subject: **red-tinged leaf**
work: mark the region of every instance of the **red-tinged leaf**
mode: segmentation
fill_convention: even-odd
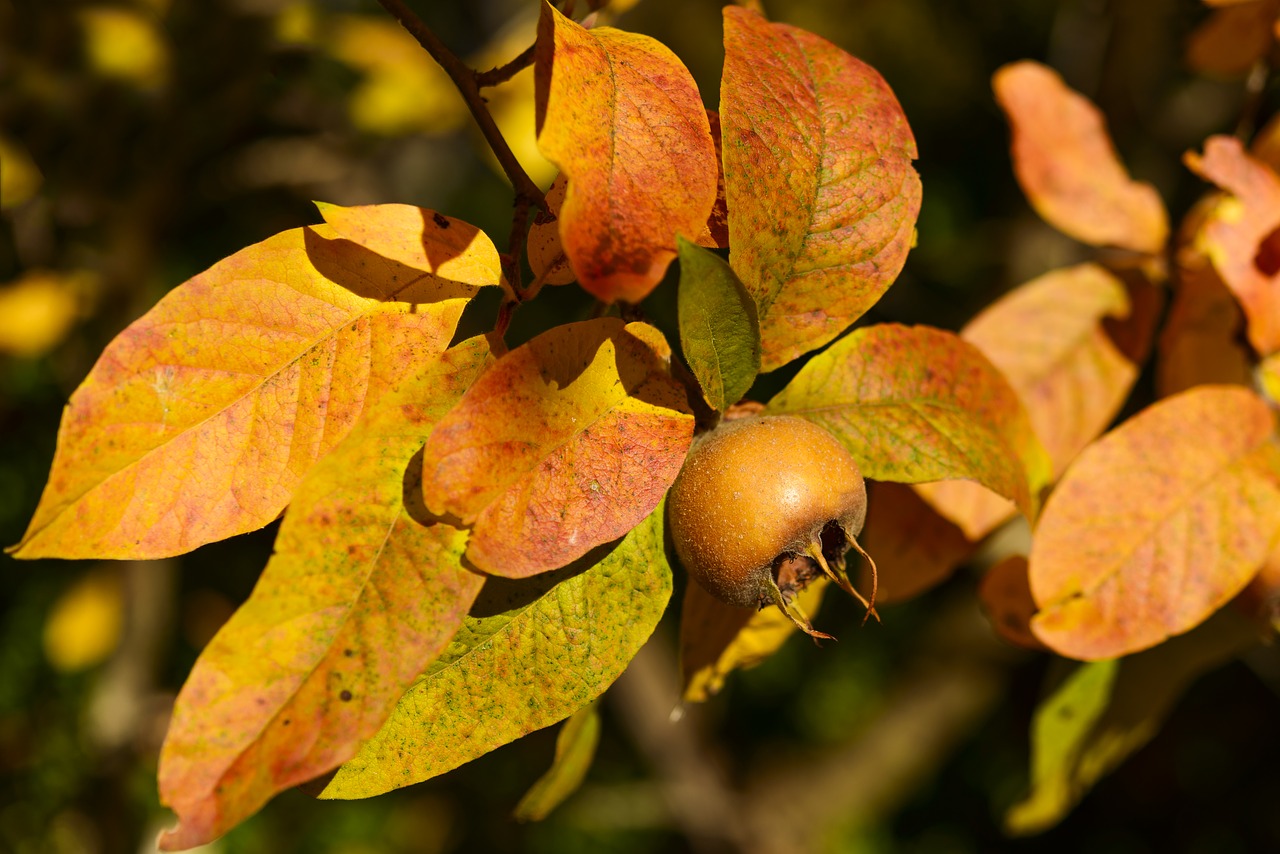
[[[1139,651],[1195,627],[1240,591],[1260,568],[1280,531],[1280,447],[1275,436],[1275,418],[1265,402],[1246,389],[1223,386],[1202,386],[1158,402],[1099,440],[1077,458],[1049,499],[1036,531],[1030,559],[1031,587],[1040,612],[1032,623],[1036,636],[1055,651],[1072,658],[1102,659]]]
[[[848,447],[866,478],[911,483],[963,478],[972,479],[1015,501],[1024,512],[1034,516],[1039,491],[1049,480],[1049,461],[1016,394],[1002,374],[972,345],[950,333],[927,327],[884,324],[856,330],[810,361],[768,405],[768,413],[800,415],[828,429]]]
[[[1055,477],[1092,440],[1099,436],[1118,413],[1139,371],[1117,348],[1102,328],[1104,317],[1124,318],[1131,310],[1123,283],[1098,265],[1086,264],[1047,273],[1013,290],[975,317],[962,331],[960,336],[976,346],[1009,380],[1022,399],[1035,430],[1053,462]]]
[[[209,542],[258,528],[277,518],[306,472],[345,436],[367,403],[392,381],[445,349],[467,300],[480,286],[500,281],[498,256],[490,240],[474,228],[450,219],[448,230],[437,226],[433,212],[398,205],[351,209],[325,208],[350,231],[366,219],[381,220],[389,206],[401,212],[402,233],[382,235],[378,245],[390,252],[398,242],[435,257],[412,264],[386,258],[344,238],[330,225],[290,230],[235,254],[175,289],[108,346],[65,410],[49,482],[27,532],[13,552],[20,558],[152,558],[182,553]]]
[[[1249,339],[1262,356],[1280,350],[1280,265],[1268,251],[1280,221],[1280,177],[1263,163],[1246,153],[1238,140],[1217,135],[1207,140],[1203,157],[1190,152],[1186,156],[1187,165],[1203,178],[1216,184],[1227,193],[1206,216],[1196,240],[1196,248],[1208,255],[1223,280],[1240,302],[1247,318]]]
[[[424,448],[424,497],[432,512],[455,516],[473,528],[467,555],[483,572],[509,577],[523,577],[563,566],[597,546],[625,534],[654,508],[677,475],[692,439],[693,423],[683,389],[666,371],[670,353],[654,328],[605,318],[555,328],[503,357],[438,425]]]
[[[718,694],[729,674],[738,669],[748,669],[761,663],[777,651],[798,629],[794,621],[775,606],[760,610],[727,605],[714,598],[695,583],[689,583],[686,589],[681,615],[680,639],[681,647],[682,698],[684,702],[703,702]],[[821,577],[809,583],[792,604],[811,619],[817,612],[828,584],[827,579]]]
[[[594,701],[617,678],[653,632],[669,601],[673,576],[664,554],[663,504],[602,558],[597,552],[559,571],[521,580],[489,578],[454,641],[403,696],[385,725],[340,770],[319,796],[340,799],[368,797],[437,776],[535,730],[556,723]]]
[[[878,571],[877,605],[910,600],[944,581],[974,553],[976,547],[958,527],[935,511],[910,487],[898,483],[878,482],[869,485],[867,522],[859,541],[864,549],[874,557]],[[864,590],[870,589],[870,567],[863,566],[858,588]]]
[[[758,302],[764,351],[763,370],[768,372],[834,339],[877,301],[901,270],[912,241],[921,200],[921,182],[911,163],[918,154],[902,108],[878,72],[821,38],[792,26],[770,23],[757,13],[734,5],[724,7],[725,52],[720,111],[732,267]]]
[[[571,284],[576,278],[566,256],[561,242],[559,220],[560,209],[563,204],[568,185],[567,179],[562,172],[553,181],[545,196],[547,209],[538,212],[530,229],[527,240],[528,261],[538,283],[552,285]]]
[[[1168,236],[1168,222],[1163,203],[1152,185],[1133,181],[1117,157],[1100,112],[1084,97],[1067,87],[1054,71],[1035,62],[1023,61],[1001,67],[993,77],[994,92],[1012,127],[1012,152],[1015,175],[1031,204],[1044,220],[1072,237],[1092,245],[1113,246],[1151,254],[1160,253]]]
[[[178,814],[180,824],[161,838],[163,850],[179,850],[210,842],[253,813],[277,792],[327,772],[353,756],[362,741],[378,731],[407,686],[444,648],[465,617],[484,580],[461,566],[467,533],[442,523],[422,524],[404,504],[406,467],[428,435],[434,422],[456,402],[481,369],[489,352],[481,339],[471,339],[420,369],[418,375],[374,404],[352,433],[305,477],[288,511],[273,555],[251,596],[204,650],[178,698],[159,763],[160,798]]]
[[[638,302],[659,282],[676,253],[676,234],[695,239],[705,226],[716,198],[718,167],[706,112],[691,74],[668,48],[650,37],[607,27],[586,30],[543,2],[535,60],[538,148],[568,176],[568,192],[558,218],[563,247],[582,286],[600,300]]]
[[[1255,64],[1264,58],[1275,40],[1274,23],[1280,10],[1280,3],[1275,0],[1255,0],[1236,4],[1224,4],[1199,26],[1188,39],[1186,58],[1191,68],[1198,72],[1225,77],[1242,77],[1248,74]]]
[[[1027,558],[1021,555],[1013,555],[992,566],[983,577],[978,589],[979,599],[997,634],[1010,643],[1023,648],[1041,651],[1047,649],[1031,631],[1030,622],[1036,610],[1029,583]]]
[[[723,166],[722,143],[722,134],[718,111],[708,110],[707,114],[716,154],[717,170],[717,192],[715,202],[706,224],[696,241],[699,245],[709,248],[729,249],[728,213]]]
[[[1177,285],[1171,307],[1160,334],[1156,372],[1156,388],[1160,397],[1166,397],[1199,385],[1250,385],[1251,358],[1242,342],[1244,319],[1239,303],[1208,262],[1194,266],[1180,265]]]

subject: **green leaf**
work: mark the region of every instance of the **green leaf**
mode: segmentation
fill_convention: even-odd
[[[1231,611],[1221,612],[1195,631],[1172,639],[1154,649],[1122,659],[1091,662],[1077,667],[1068,678],[1041,706],[1034,718],[1032,730],[1032,790],[1026,799],[1009,810],[1004,821],[1011,834],[1026,835],[1042,832],[1061,821],[1097,781],[1120,765],[1126,758],[1150,741],[1181,695],[1198,676],[1219,667],[1258,642],[1258,628]]]
[[[710,406],[720,412],[740,399],[752,385],[761,366],[761,342],[755,302],[727,263],[715,254],[681,237],[678,241],[681,276],[678,292],[679,332],[683,353],[702,389],[704,397]]]
[[[885,324],[855,330],[809,362],[768,405],[769,414],[789,413],[807,418],[834,433],[853,454],[865,478],[910,483],[969,478],[1016,502],[1027,515],[1034,515],[1039,489],[1049,481],[1050,462],[1018,397],[1003,375],[972,345],[953,334],[928,327]]]
[[[664,550],[664,503],[606,554],[598,550],[563,569],[520,580],[490,578],[450,646],[406,692],[384,726],[338,772],[319,797],[337,799],[367,797],[434,777],[540,728],[556,723],[594,701],[618,676],[651,635],[670,598],[672,578]]]
[[[552,766],[538,779],[521,800],[513,812],[518,821],[539,821],[545,818],[580,786],[593,761],[600,734],[600,718],[596,703],[577,711],[566,721],[557,737],[555,755]]]

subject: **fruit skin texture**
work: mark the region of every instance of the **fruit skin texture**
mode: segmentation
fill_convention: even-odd
[[[801,556],[824,550],[823,530],[833,521],[845,535],[837,554],[827,556],[843,565],[843,551],[862,530],[866,512],[865,483],[851,455],[837,439],[821,427],[795,416],[760,416],[725,422],[696,442],[670,492],[668,506],[671,533],[676,552],[689,574],[715,597],[730,605],[757,608],[776,600],[775,562],[782,555]]]

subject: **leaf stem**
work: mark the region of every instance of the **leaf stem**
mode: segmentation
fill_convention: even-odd
[[[530,203],[545,207],[544,195],[522,167],[499,130],[480,93],[479,75],[457,57],[413,11],[401,0],[379,0],[380,5],[398,21],[419,43],[451,78],[467,105],[486,140],[518,194]]]
[[[502,65],[483,72],[473,72],[474,78],[478,88],[483,88],[497,86],[509,80],[521,71],[533,64],[536,42],[513,59]]]

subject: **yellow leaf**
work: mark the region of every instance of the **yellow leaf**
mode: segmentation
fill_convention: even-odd
[[[79,315],[82,296],[93,286],[93,275],[84,272],[63,274],[44,271],[31,271],[14,282],[0,287],[0,352],[31,358],[41,356],[60,343],[71,329]]]
[[[27,152],[15,142],[0,135],[0,208],[5,210],[19,206],[35,195],[43,181],[42,174]]]
[[[89,668],[105,660],[118,646],[123,622],[123,593],[120,575],[110,567],[101,567],[86,573],[58,598],[48,616],[44,627],[43,642],[46,657],[54,668],[62,672],[74,672]]]
[[[147,16],[128,9],[109,7],[90,7],[79,12],[83,32],[86,60],[92,69],[103,76],[127,82],[143,88],[157,88],[165,83],[169,64],[169,48],[155,24]]]

